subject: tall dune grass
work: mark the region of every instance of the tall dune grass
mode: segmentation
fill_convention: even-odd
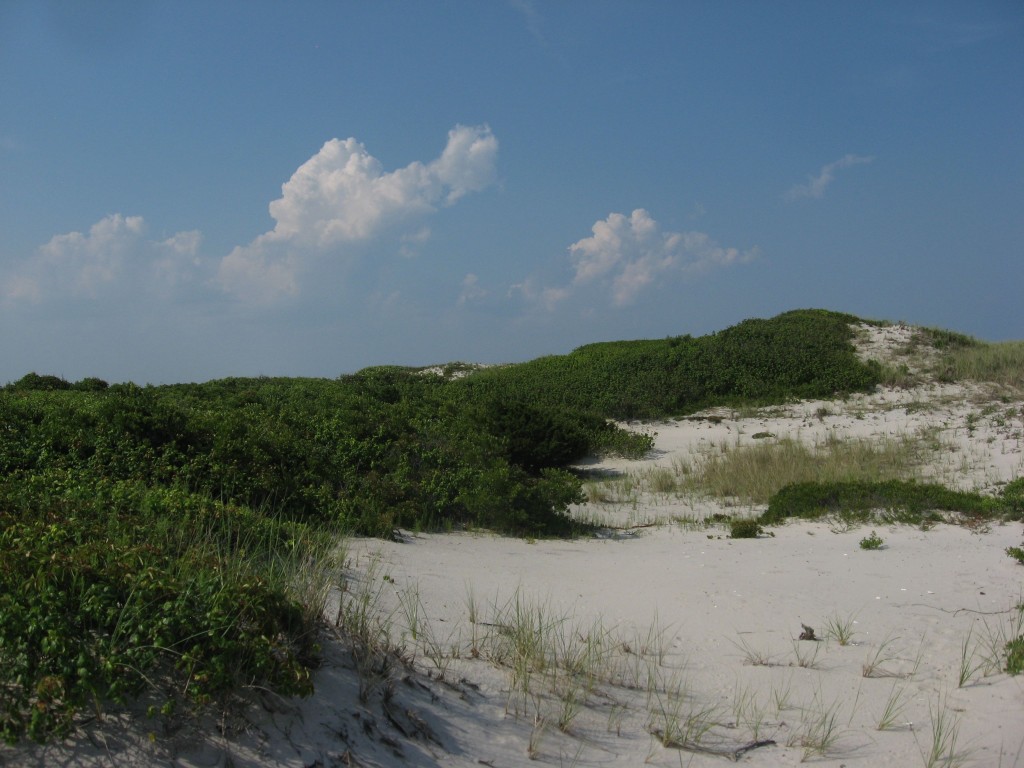
[[[808,446],[794,439],[738,447],[723,445],[714,453],[674,464],[681,492],[735,499],[744,503],[765,504],[782,486],[798,482],[828,482],[862,480],[911,479],[920,477],[922,468],[931,452],[933,444],[923,435],[916,434],[873,440],[841,440],[830,438],[815,446]]]
[[[997,343],[981,343],[977,345],[956,347],[945,352],[942,357],[940,377],[950,381],[972,381],[992,383],[1024,391],[1024,341],[1009,341]]]

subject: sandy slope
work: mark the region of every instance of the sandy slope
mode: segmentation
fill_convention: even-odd
[[[164,724],[125,717],[87,725],[73,741],[47,748],[0,749],[0,765],[269,765],[558,766],[717,765],[729,761],[721,753],[772,740],[737,756],[751,766],[790,766],[806,761],[829,766],[924,765],[939,712],[960,729],[955,753],[969,766],[1024,766],[1024,676],[1011,677],[983,664],[991,647],[1020,632],[1018,604],[1024,601],[1024,569],[1003,553],[1024,538],[1020,523],[971,529],[962,526],[876,527],[886,546],[874,552],[858,547],[867,529],[844,530],[826,523],[790,523],[757,540],[730,540],[723,529],[679,522],[735,507],[641,490],[623,503],[588,504],[575,513],[616,527],[597,539],[533,542],[482,534],[408,535],[403,543],[360,540],[349,543],[350,596],[370,595],[407,659],[361,704],[351,656],[329,631],[324,634],[325,661],[312,699],[281,701],[266,696],[226,722]],[[839,402],[805,402],[752,414],[718,411],[675,422],[633,426],[657,432],[655,451],[643,462],[601,461],[587,467],[607,473],[635,473],[721,446],[750,444],[762,433],[810,442],[926,433],[937,447],[926,474],[960,487],[992,489],[1024,473],[1024,403],[975,388],[929,385],[907,390],[888,390]],[[551,643],[580,648],[585,638],[601,637],[600,681],[590,690],[571,690],[569,678],[537,669],[524,695],[505,665],[493,663],[509,623],[509,609],[517,604],[547,620]],[[913,330],[896,326],[875,330],[863,340],[864,354],[891,355]],[[664,747],[649,731],[704,724],[711,726],[685,750]],[[854,632],[849,642],[797,640],[805,623],[824,639],[830,621]],[[877,727],[890,700],[902,709],[887,729]],[[970,680],[958,686],[965,647]],[[822,738],[821,726],[831,724],[835,739]],[[863,667],[874,659],[878,666],[869,677]]]

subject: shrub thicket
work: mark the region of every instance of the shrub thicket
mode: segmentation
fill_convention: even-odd
[[[39,740],[68,732],[78,709],[103,707],[122,702],[147,686],[164,710],[177,705],[203,704],[245,685],[264,685],[287,694],[310,692],[311,619],[282,583],[273,579],[273,561],[307,535],[299,528],[182,491],[146,487],[134,482],[96,478],[60,468],[29,475],[18,472],[0,482],[0,695],[0,737],[13,742],[23,735]]]
[[[581,347],[567,355],[545,357],[520,365],[482,370],[462,380],[458,385],[472,391],[487,391],[502,399],[528,398],[537,403],[619,419],[654,418],[687,413],[718,404],[776,402],[790,398],[830,397],[838,393],[868,390],[878,383],[881,371],[878,365],[861,363],[852,346],[854,316],[818,310],[797,310],[767,320],[753,319],[705,337],[680,336],[663,340],[599,343]]]

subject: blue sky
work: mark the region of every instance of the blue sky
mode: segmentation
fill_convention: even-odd
[[[812,306],[954,329],[990,340],[1024,338],[1024,8],[1020,2],[756,2],[469,0],[426,2],[15,2],[0,3],[0,383],[30,372],[148,383],[199,381],[234,375],[336,376],[368,365],[519,361],[597,341],[707,333],[746,319]]]

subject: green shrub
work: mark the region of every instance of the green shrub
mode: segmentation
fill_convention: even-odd
[[[174,516],[161,503],[146,508],[146,489],[92,486],[82,477],[50,475],[46,484],[3,484],[0,514],[0,620],[0,737],[11,743],[24,736],[40,741],[69,732],[78,710],[108,702],[119,703],[160,681],[153,693],[168,701],[202,705],[243,685],[258,684],[286,695],[311,691],[309,667],[312,662],[311,625],[303,607],[270,577],[281,554],[280,531],[269,537],[250,531],[250,521],[201,500],[190,513],[184,504]]]
[[[95,392],[107,389],[109,385],[106,381],[95,377],[86,377],[73,384],[71,388],[77,391]]]
[[[1016,560],[1020,564],[1024,565],[1024,546],[1020,547],[1008,547],[1006,550],[1006,554],[1010,557]]]
[[[1020,477],[1010,482],[1003,488],[1001,496],[1008,509],[1011,510],[1013,517],[1020,520],[1024,515],[1024,477]]]
[[[478,406],[475,417],[480,426],[497,439],[504,449],[508,460],[534,474],[545,468],[564,466],[585,457],[589,447],[588,433],[580,417],[568,417],[556,410],[531,404],[522,400],[491,399]],[[586,419],[591,430],[600,428],[606,421],[597,417]]]
[[[566,355],[545,357],[521,364],[480,370],[454,383],[455,388],[468,391],[469,400],[485,396],[512,401],[525,398],[533,404],[620,420],[657,418],[691,412],[710,406],[752,401],[766,403],[801,397],[830,397],[837,393],[870,390],[880,379],[880,366],[859,361],[852,346],[854,316],[820,310],[797,310],[769,319],[752,319],[705,337],[681,336],[667,339],[600,343],[583,346]]]
[[[935,519],[938,512],[952,512],[982,519],[1009,515],[1013,513],[1002,500],[990,498],[977,493],[954,491],[938,484],[894,480],[881,482],[816,482],[796,483],[783,487],[770,500],[768,508],[760,517],[762,524],[778,524],[790,517],[812,519],[831,514],[866,520],[881,510],[884,517],[902,522],[920,523]]]
[[[1012,500],[1024,500],[1024,477],[1019,477],[1003,486],[1002,495],[1005,499]]]
[[[17,391],[57,391],[72,389],[72,384],[60,377],[52,375],[41,375],[34,372],[27,374],[17,381],[7,385],[6,389]]]
[[[865,550],[876,550],[881,548],[883,544],[883,539],[878,536],[876,532],[872,530],[869,536],[862,538],[859,543],[860,547]]]
[[[737,519],[730,522],[730,538],[738,539],[751,538],[756,538],[763,533],[763,529],[756,519]]]
[[[1006,643],[1006,662],[1005,671],[1012,675],[1024,673],[1024,634]]]

